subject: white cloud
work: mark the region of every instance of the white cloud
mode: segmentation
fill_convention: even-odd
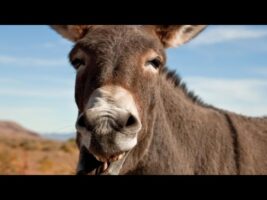
[[[75,126],[73,125],[77,115],[77,110],[74,98],[74,80],[59,78],[55,79],[48,76],[43,76],[36,79],[42,79],[42,81],[40,82],[17,79],[6,77],[0,77],[0,120],[10,120],[15,121],[31,129],[40,133],[47,133],[51,132],[55,133],[66,132],[73,132]],[[32,80],[31,76],[28,80]],[[49,85],[45,83],[49,81]],[[55,83],[54,86],[51,82]]]
[[[199,77],[188,77],[184,79],[188,84],[189,89],[193,90],[205,102],[213,105],[220,108],[239,113],[246,115],[257,116],[267,115],[267,79],[230,79]]]
[[[14,79],[2,77],[0,77],[0,96],[2,96],[2,100],[1,98],[0,101],[5,99],[5,97],[16,97],[18,98],[23,97],[30,98],[34,97],[41,98],[64,98],[73,99],[74,97],[74,85],[75,79],[63,78],[52,78],[47,76],[44,76],[40,77],[36,77],[36,79],[33,77],[28,77],[28,80]],[[48,84],[45,83],[50,83]]]
[[[17,106],[7,107],[0,104],[0,120],[8,120],[17,122],[29,129],[35,131],[39,133],[56,133],[73,132],[75,131],[75,127],[76,113],[75,106],[71,107],[63,108],[45,107],[37,106]]]
[[[42,44],[41,47],[52,49],[53,48],[63,48],[70,47],[74,44],[72,42],[68,41],[69,40],[62,38],[60,38],[56,41],[49,41],[45,43]]]
[[[0,85],[7,84],[5,85],[12,84],[19,84],[22,82],[16,79],[8,78],[4,77],[0,77]]]
[[[74,89],[72,88],[67,89],[65,88],[44,88],[36,89],[24,87],[16,87],[18,88],[12,87],[8,87],[4,88],[0,88],[0,96],[4,96],[4,97],[8,96],[17,97],[32,97],[51,98],[74,98]]]
[[[249,72],[253,73],[254,74],[263,76],[267,76],[267,67],[252,67],[254,68],[249,68]]]
[[[267,30],[254,29],[250,27],[246,26],[215,26],[217,27],[212,27],[208,28],[197,37],[189,44],[194,45],[206,45],[219,43],[231,41],[235,40],[248,39],[255,39],[260,38],[267,37]]]
[[[52,59],[39,58],[31,57],[18,57],[6,55],[0,55],[0,65],[3,64],[14,65],[18,66],[22,66],[41,67],[49,67],[60,66],[64,66],[68,65],[67,59],[66,58]]]

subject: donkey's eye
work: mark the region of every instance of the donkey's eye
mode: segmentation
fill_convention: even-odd
[[[83,59],[77,58],[75,59],[71,62],[72,64],[75,68],[76,69],[78,69],[80,66],[85,65],[85,61]]]
[[[147,61],[146,66],[151,66],[156,69],[157,69],[161,66],[161,62],[159,58],[157,58]]]

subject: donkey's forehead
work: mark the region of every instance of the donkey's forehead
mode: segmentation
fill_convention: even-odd
[[[112,25],[104,26],[99,25],[93,27],[82,39],[78,41],[75,47],[81,47],[95,51],[100,53],[111,52],[110,49],[118,55],[121,51],[123,53],[130,52],[128,53],[140,52],[145,51],[149,49],[153,49],[155,51],[159,54],[164,54],[164,49],[159,39],[154,35],[149,32],[141,26],[125,25]]]
[[[151,37],[151,34],[143,27],[145,26],[127,25],[96,25],[94,26],[93,26],[84,38],[84,39],[88,39],[103,40],[109,39],[126,40],[130,38],[134,37],[133,39],[137,37],[138,39],[142,38]]]

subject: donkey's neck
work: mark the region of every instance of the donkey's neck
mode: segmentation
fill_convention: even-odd
[[[178,174],[199,174],[203,173],[207,174],[226,173],[234,173],[234,161],[232,160],[234,151],[231,145],[228,149],[224,147],[230,144],[228,140],[232,140],[228,124],[226,118],[226,114],[221,111],[205,106],[193,101],[182,88],[174,86],[170,81],[162,80],[160,91],[161,98],[159,104],[156,109],[156,121],[153,130],[153,137],[147,158],[150,164],[149,169],[152,174],[154,166],[154,173],[164,174],[164,172]]]

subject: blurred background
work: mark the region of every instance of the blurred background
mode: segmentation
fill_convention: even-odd
[[[47,26],[34,25],[30,26],[22,25],[0,25],[0,174],[74,174],[78,155],[74,140],[75,134],[75,123],[77,112],[74,100],[74,90],[75,72],[68,62],[68,54],[72,47],[72,43],[62,38]],[[209,27],[197,37],[189,43],[176,49],[167,49],[168,62],[166,66],[177,71],[190,90],[194,91],[204,102],[223,109],[230,110],[243,115],[258,116],[267,115],[267,26],[260,25],[244,26],[223,26],[215,25]]]

